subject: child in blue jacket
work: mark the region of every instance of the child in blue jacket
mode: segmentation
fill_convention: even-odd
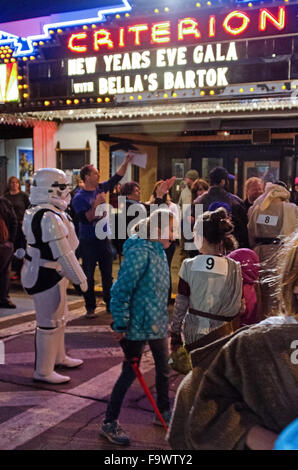
[[[139,363],[147,341],[152,352],[155,364],[156,378],[157,405],[165,421],[169,424],[170,414],[168,370],[168,345],[167,341],[168,325],[168,312],[167,307],[170,282],[168,264],[164,249],[168,248],[173,240],[174,216],[170,211],[163,209],[158,209],[147,218],[141,221],[136,228],[136,233],[127,240],[124,245],[124,259],[119,270],[118,277],[111,290],[111,310],[114,321],[111,328],[116,332],[125,356],[121,374],[114,386],[107,409],[105,419],[102,424],[100,433],[112,442],[119,445],[127,445],[131,442],[129,437],[120,426],[117,420],[120,413],[122,403],[128,389],[135,379],[135,374],[131,366],[132,358],[137,357]],[[154,423],[159,425],[159,421],[155,419]]]

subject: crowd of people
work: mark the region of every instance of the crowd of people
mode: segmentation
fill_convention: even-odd
[[[94,276],[97,263],[101,273],[104,303],[113,320],[111,327],[124,353],[122,372],[113,388],[100,433],[116,445],[128,445],[131,440],[118,421],[124,396],[135,378],[132,361],[139,364],[147,341],[155,361],[157,404],[164,421],[169,426],[168,439],[174,449],[213,449],[272,448],[279,432],[297,416],[295,388],[298,384],[298,372],[285,355],[297,331],[298,309],[298,177],[292,192],[283,181],[264,182],[253,176],[244,183],[244,201],[230,191],[230,183],[234,178],[225,168],[217,167],[210,171],[207,182],[194,170],[189,170],[177,205],[169,197],[176,177],[155,182],[149,201],[141,202],[141,185],[134,181],[120,183],[133,156],[128,154],[120,167],[108,181],[100,182],[100,173],[92,164],[82,166],[76,188],[67,196],[71,202],[66,210],[72,218],[79,243],[67,243],[68,250],[74,250],[76,257],[68,254],[73,271],[68,277],[85,298],[86,318],[96,318],[96,299],[94,289]],[[9,267],[13,259],[15,275],[19,279],[23,262],[12,257],[16,249],[26,247],[25,233],[32,233],[22,219],[32,215],[39,202],[22,191],[18,178],[10,177],[6,194],[0,198],[0,308],[15,308],[9,297]],[[172,353],[183,347],[191,357],[192,369],[179,386],[172,413],[169,398],[168,329],[170,334],[170,347]],[[169,325],[168,306],[171,301],[171,265],[176,250],[180,270],[172,317]],[[68,382],[54,373],[55,357],[45,373],[43,362],[35,373],[34,379],[52,383]],[[53,244],[43,250],[43,257],[52,262],[64,256]],[[106,198],[108,192],[115,213],[125,224],[115,224],[113,233]],[[112,265],[117,254],[121,262],[117,278],[113,284]],[[53,326],[40,326],[40,335],[51,336],[48,330],[61,328],[59,322]],[[63,351],[63,361],[71,367],[80,366],[83,361],[70,359]],[[68,273],[65,268],[47,289],[52,289]],[[33,296],[39,311],[37,295],[43,293],[41,284],[38,291],[27,289]],[[67,189],[62,177],[59,185],[58,200]],[[42,212],[40,220],[42,231],[47,229],[46,215]],[[59,205],[51,194],[51,204],[64,212],[64,204]],[[262,372],[265,365],[274,369],[265,378]],[[283,366],[283,381],[279,384],[278,375]],[[27,250],[26,262],[33,262]],[[82,273],[76,261],[81,258]],[[98,236],[98,225],[105,236]],[[57,317],[57,305],[51,315]]]

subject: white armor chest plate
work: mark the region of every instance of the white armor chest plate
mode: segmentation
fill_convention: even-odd
[[[35,215],[39,210],[47,208],[53,211],[58,212],[59,212],[53,205],[47,204],[39,204],[41,205],[34,206],[26,210],[23,221],[22,228],[24,234],[26,238],[28,244],[35,244],[36,241],[32,230],[32,222],[33,218]]]
[[[71,249],[75,252],[79,244],[79,243],[78,239],[76,235],[74,226],[70,219],[69,219],[65,213],[66,212],[62,212],[58,211],[60,216],[65,224],[67,228],[68,232],[67,239],[69,243]]]

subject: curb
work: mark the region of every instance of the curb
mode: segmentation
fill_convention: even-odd
[[[34,321],[36,319],[36,315],[34,310],[30,310],[30,311],[25,312],[0,318],[0,329],[9,327],[17,325],[26,322]],[[81,307],[84,306],[84,299],[80,300],[68,301],[68,307],[69,311],[71,311]]]

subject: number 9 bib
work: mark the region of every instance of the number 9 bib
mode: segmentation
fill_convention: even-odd
[[[192,264],[191,271],[196,271],[209,272],[220,275],[227,276],[228,270],[228,262],[225,258],[217,256],[205,255],[199,255]]]

